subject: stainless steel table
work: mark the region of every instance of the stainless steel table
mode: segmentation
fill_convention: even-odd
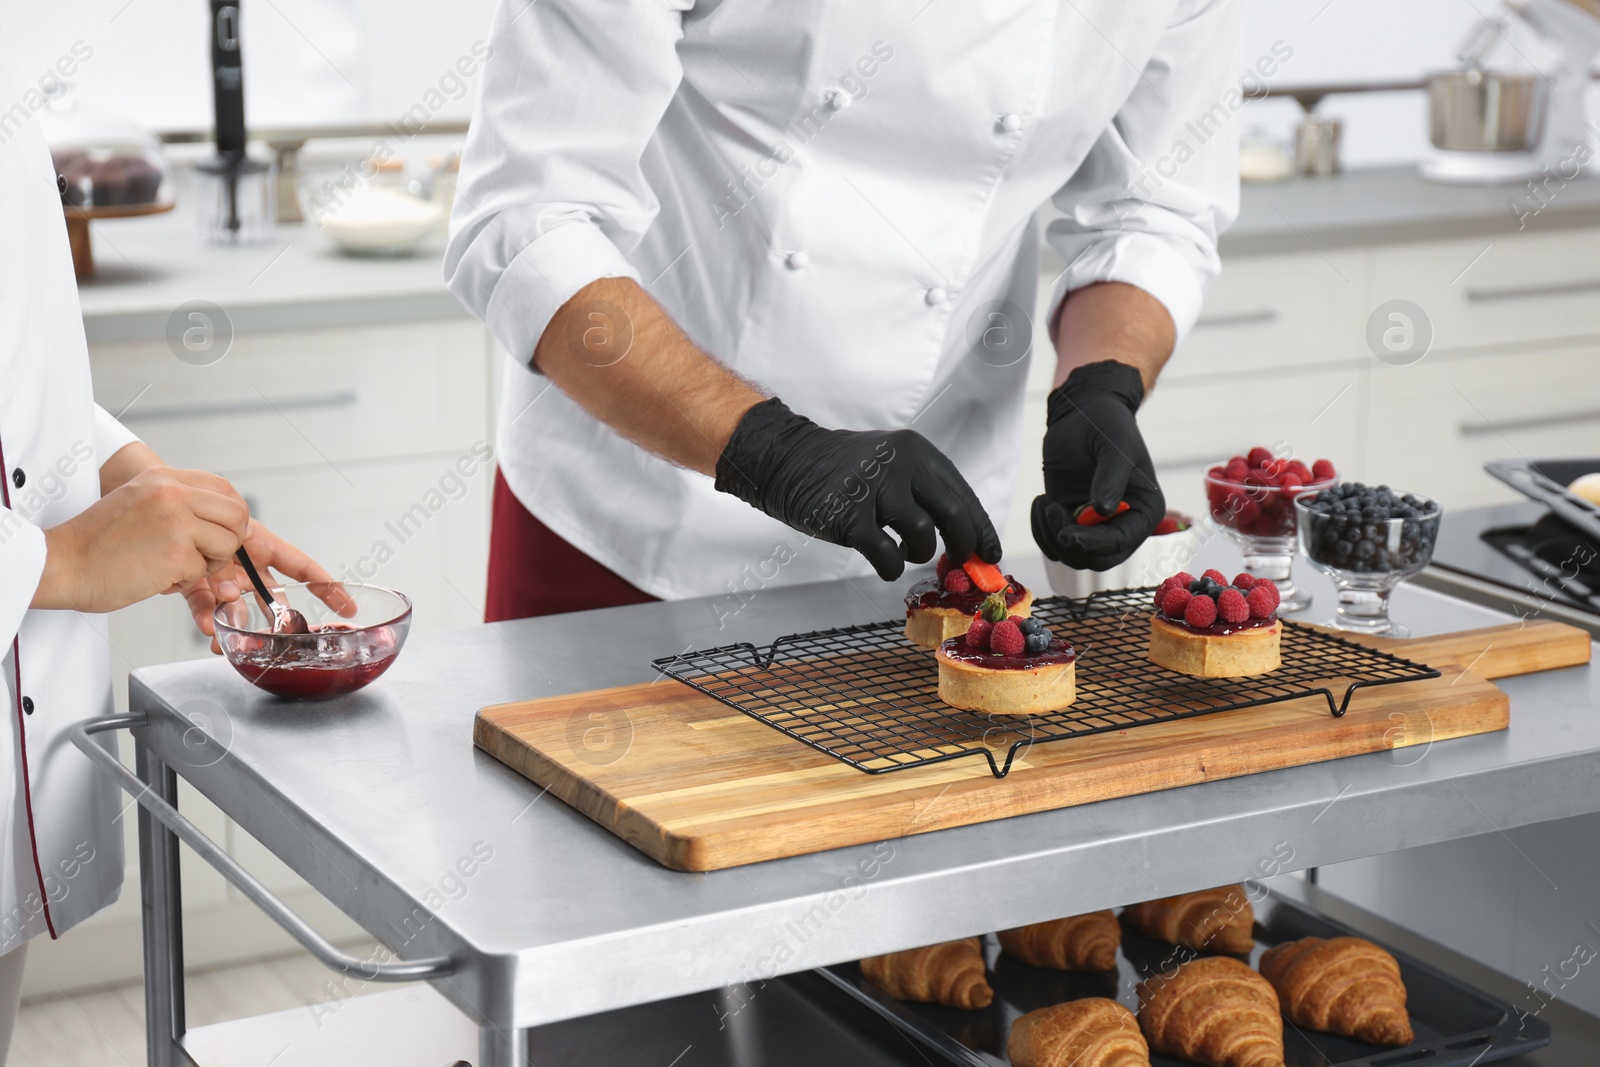
[[[1588,666],[1503,681],[1514,705],[1510,731],[1279,771],[706,874],[669,872],[470,745],[473,715],[483,704],[650,680],[650,658],[733,640],[768,641],[784,633],[898,615],[898,589],[859,580],[627,608],[415,636],[395,667],[371,689],[327,704],[283,704],[251,688],[219,660],[140,670],[130,692],[139,770],[151,796],[173,800],[179,774],[411,966],[380,978],[420,977],[480,1027],[478,1067],[527,1063],[526,1028],[694,992],[745,984],[848,959],[1267,874],[1307,867],[1599,810],[1600,673]],[[176,838],[145,809],[140,814],[151,1067],[184,1062]],[[1505,621],[1505,615],[1411,587],[1397,593],[1395,610],[1420,635]],[[629,722],[575,718],[572,739],[597,759],[625,758]],[[1013,567],[1024,581],[1043,588],[1042,572],[1025,561]],[[1327,615],[1329,587],[1305,575],[1321,601],[1311,618]],[[311,944],[326,960],[360,968],[325,944]]]

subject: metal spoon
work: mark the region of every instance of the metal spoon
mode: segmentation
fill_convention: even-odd
[[[274,598],[242,546],[236,552],[236,557],[244,569],[261,598],[271,607],[274,619],[272,632],[280,634],[305,634],[310,632],[307,622],[302,613],[281,603]]]

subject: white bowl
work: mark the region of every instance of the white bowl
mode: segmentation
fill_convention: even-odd
[[[383,189],[370,189],[362,191],[334,210],[326,212],[317,218],[318,224],[343,251],[365,255],[402,254],[409,251],[435,230],[442,216],[442,206],[435,202],[421,199],[403,191]]]
[[[1080,598],[1102,590],[1132,588],[1157,585],[1168,576],[1189,568],[1200,549],[1209,538],[1204,525],[1192,523],[1187,529],[1170,534],[1150,536],[1126,561],[1105,571],[1078,570],[1054,561],[1046,560],[1046,573],[1050,586],[1056,594]]]

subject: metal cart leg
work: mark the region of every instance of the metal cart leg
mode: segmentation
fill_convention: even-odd
[[[531,1067],[529,1052],[529,1031],[525,1029],[502,1030],[484,1023],[479,1030],[479,1055],[476,1067]]]
[[[179,853],[177,837],[140,805],[138,819],[148,1067],[187,1067],[189,1061],[180,1048],[186,1029],[184,995]],[[177,802],[177,779],[175,773],[134,739],[137,775],[151,793],[175,807]]]

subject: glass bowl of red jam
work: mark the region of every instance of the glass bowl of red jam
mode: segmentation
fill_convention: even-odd
[[[335,612],[305,584],[286,584],[278,595],[307,618],[309,634],[273,634],[271,617],[253,592],[214,610],[216,637],[227,660],[248,682],[281,698],[304,700],[326,699],[358,691],[382,675],[391,666],[407,638],[413,608],[406,595],[383,587],[354,583],[341,583],[353,608],[348,615]]]

